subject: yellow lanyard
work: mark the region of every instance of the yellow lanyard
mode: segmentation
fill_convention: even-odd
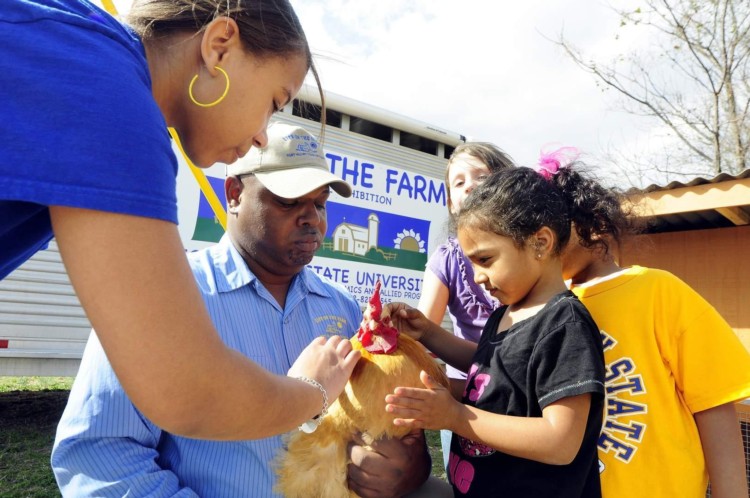
[[[209,182],[203,170],[195,166],[186,154],[176,131],[172,128],[168,128],[170,134],[177,145],[186,163],[190,169],[202,192],[212,209],[216,218],[224,230],[226,230],[226,220],[227,216],[219,199]],[[117,10],[112,0],[101,0],[103,7],[113,16],[117,16]]]

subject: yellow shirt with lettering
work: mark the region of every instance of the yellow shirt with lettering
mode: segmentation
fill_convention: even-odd
[[[603,430],[598,444],[603,498],[660,497],[705,498],[708,479],[701,443],[693,414],[716,406],[750,397],[750,356],[731,328],[710,304],[686,284],[669,272],[635,266],[611,279],[588,286],[571,288],[587,307],[601,331],[605,352],[607,397]]]

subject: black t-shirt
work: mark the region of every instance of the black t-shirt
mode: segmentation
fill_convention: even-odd
[[[534,316],[515,324],[505,332],[497,333],[499,322],[507,307],[501,307],[492,314],[485,325],[469,372],[462,403],[490,412],[522,417],[541,417],[543,408],[560,399],[592,392],[592,400],[582,445],[573,462],[567,465],[551,465],[509,455],[454,434],[452,439],[449,463],[449,477],[457,497],[531,497],[536,498],[601,497],[597,455],[597,442],[601,427],[604,396],[604,365],[601,339],[598,328],[582,303],[568,290],[556,296]]]

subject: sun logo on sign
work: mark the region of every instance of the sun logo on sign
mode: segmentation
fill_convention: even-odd
[[[397,238],[394,241],[394,248],[421,253],[426,253],[425,245],[425,241],[421,239],[420,234],[411,229],[404,229],[403,231],[397,234]]]

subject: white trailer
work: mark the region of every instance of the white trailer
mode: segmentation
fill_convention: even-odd
[[[329,92],[326,96],[327,120],[323,146],[332,172],[350,182],[355,192],[349,200],[332,193],[328,206],[328,228],[324,245],[309,266],[317,272],[342,284],[362,303],[366,302],[377,278],[383,282],[382,298],[416,304],[420,296],[423,270],[428,256],[446,235],[447,210],[443,178],[447,158],[456,145],[465,140],[461,135]],[[0,282],[0,376],[40,375],[45,376],[75,376],[90,329],[90,325],[73,291],[54,242]],[[216,243],[223,233],[220,208],[207,201],[212,197],[223,203],[224,165],[217,165],[206,170],[201,187],[176,148],[180,163],[178,181],[179,229],[186,250],[195,250]],[[300,124],[316,135],[320,134],[320,101],[315,90],[305,86],[300,97],[275,116],[275,120]]]

